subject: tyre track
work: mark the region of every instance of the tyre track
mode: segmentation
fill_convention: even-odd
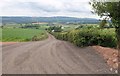
[[[92,47],[83,48],[79,48],[73,45],[68,42],[62,41],[55,39],[52,35],[48,34],[49,36],[49,38],[45,40],[36,42],[31,42],[19,43],[12,45],[4,46],[2,52],[3,50],[3,66],[2,64],[3,70],[3,74],[103,74],[101,73],[110,74],[114,72],[109,71],[109,68],[100,56],[96,53],[95,52],[92,48]]]

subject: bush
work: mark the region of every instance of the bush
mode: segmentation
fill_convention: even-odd
[[[81,47],[85,46],[100,45],[106,47],[116,47],[117,46],[117,42],[116,35],[114,31],[114,29],[81,29],[77,30],[73,30],[69,32],[55,33],[53,34],[57,39],[69,41],[74,44]]]
[[[32,41],[39,41],[47,38],[48,37],[45,33],[41,33],[41,34],[33,36],[32,39]]]
[[[61,32],[62,31],[61,27],[63,26],[52,26],[47,29],[49,31],[47,32],[52,32],[54,29],[54,32]]]

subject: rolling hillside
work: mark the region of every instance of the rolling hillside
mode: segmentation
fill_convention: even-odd
[[[68,22],[73,23],[77,23],[75,22],[80,23],[90,23],[90,24],[94,23],[98,23],[99,21],[99,20],[91,18],[81,18],[67,17],[58,16],[56,17],[21,17],[23,16],[17,17],[11,17],[3,16],[2,18],[2,22],[3,24],[8,23],[26,23],[39,22],[47,22],[52,23],[53,22],[64,23]]]

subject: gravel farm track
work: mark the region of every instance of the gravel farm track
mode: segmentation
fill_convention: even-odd
[[[22,42],[14,44],[8,45],[2,45],[2,73],[5,74],[111,74],[114,72],[111,72],[109,67],[106,63],[102,56],[97,53],[91,46],[82,48],[80,48],[68,42],[55,39],[52,35],[49,34],[48,37],[49,35],[48,39],[42,41],[28,42]]]

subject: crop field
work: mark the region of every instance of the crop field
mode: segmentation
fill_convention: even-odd
[[[2,29],[2,40],[0,40],[1,41],[5,42],[8,41],[31,41],[34,36],[44,37],[43,36],[43,34],[46,38],[46,34],[44,30],[34,29],[25,29],[15,28],[17,29],[9,28],[6,28]]]
[[[68,24],[64,25],[66,24],[61,24],[62,28],[63,26],[63,31],[65,31],[65,32],[73,30],[79,27],[87,28],[88,27],[98,27],[98,24]]]
[[[1,29],[0,27],[0,29],[1,33],[0,31],[0,41],[5,42],[13,41],[17,42],[28,41],[36,41],[41,40],[47,38],[47,35],[45,31],[46,26],[39,26],[39,28],[38,29],[28,28],[23,29],[25,28],[18,28],[20,27],[16,25],[15,27],[15,25],[13,26],[7,25],[9,26],[5,25],[7,26],[3,26],[5,27]]]

